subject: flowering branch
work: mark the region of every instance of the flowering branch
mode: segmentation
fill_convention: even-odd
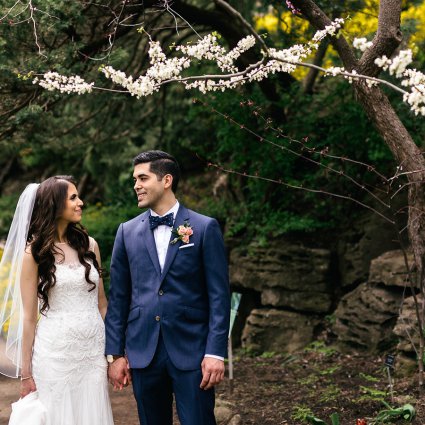
[[[220,45],[216,34],[210,34],[191,44],[172,46],[173,50],[181,55],[167,58],[159,43],[150,39],[149,46],[150,67],[146,70],[145,74],[135,78],[109,66],[101,66],[100,71],[115,84],[124,87],[122,91],[138,98],[150,95],[159,90],[162,85],[173,83],[183,84],[186,89],[196,89],[202,92],[231,89],[253,81],[261,81],[273,74],[282,72],[292,73],[298,65],[322,71],[325,76],[342,76],[350,82],[364,80],[368,86],[380,84],[385,85],[402,94],[404,100],[416,114],[425,115],[425,75],[417,70],[406,68],[412,61],[411,51],[404,50],[391,60],[385,56],[375,59],[375,64],[400,80],[402,86],[411,89],[407,90],[383,79],[360,74],[354,69],[349,72],[343,68],[335,67],[325,68],[303,61],[318,48],[318,43],[326,37],[336,35],[343,23],[343,19],[338,18],[323,29],[316,32],[311,41],[304,44],[298,44],[286,49],[269,48],[262,51],[264,58],[242,70],[238,70],[235,63],[240,56],[255,45],[259,38],[253,35],[249,35],[239,41],[235,48],[229,51]],[[33,81],[48,90],[58,90],[65,93],[88,93],[94,90],[105,90],[105,88],[96,86],[92,83],[88,83],[78,76],[66,77],[53,72],[48,72]],[[183,76],[183,71],[191,67],[194,60],[214,62],[222,73],[205,75]],[[364,52],[373,45],[364,38],[356,38],[353,43],[354,47]],[[221,5],[221,0],[215,0]]]

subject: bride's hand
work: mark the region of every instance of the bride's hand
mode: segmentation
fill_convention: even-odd
[[[110,383],[113,385],[114,389],[122,390],[124,387],[128,386],[131,382],[131,375],[126,357],[120,357],[110,364],[108,368],[108,375]]]
[[[22,398],[29,394],[30,393],[36,391],[37,389],[33,378],[32,378],[21,381],[21,385],[20,396]]]

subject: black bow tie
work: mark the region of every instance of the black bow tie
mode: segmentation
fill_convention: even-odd
[[[153,230],[160,225],[165,225],[171,227],[173,226],[174,218],[174,213],[170,213],[166,215],[161,217],[159,216],[154,216],[150,215],[149,217],[150,229]]]

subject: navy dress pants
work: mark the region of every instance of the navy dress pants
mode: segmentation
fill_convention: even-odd
[[[140,425],[173,425],[172,405],[174,392],[177,412],[181,425],[216,425],[214,414],[214,408],[215,400],[214,389],[204,390],[199,387],[202,379],[201,369],[190,371],[185,371],[177,369],[170,360],[160,333],[157,349],[150,365],[142,369],[132,369],[133,392],[137,403]]]

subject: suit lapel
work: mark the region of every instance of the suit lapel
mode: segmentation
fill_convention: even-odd
[[[153,233],[150,228],[149,221],[148,216],[149,218],[149,209],[144,215],[142,219],[142,223],[141,238],[146,247],[147,250],[158,276],[161,276],[161,274],[159,262]]]
[[[173,262],[176,255],[181,244],[181,241],[174,244],[169,244],[163,269],[161,276],[161,281],[163,280],[167,273],[170,267]],[[189,220],[189,211],[183,206],[181,204],[177,213],[176,218],[174,222],[174,228],[176,228],[180,225],[184,224],[184,222]],[[175,238],[175,234],[171,234],[170,241]]]

